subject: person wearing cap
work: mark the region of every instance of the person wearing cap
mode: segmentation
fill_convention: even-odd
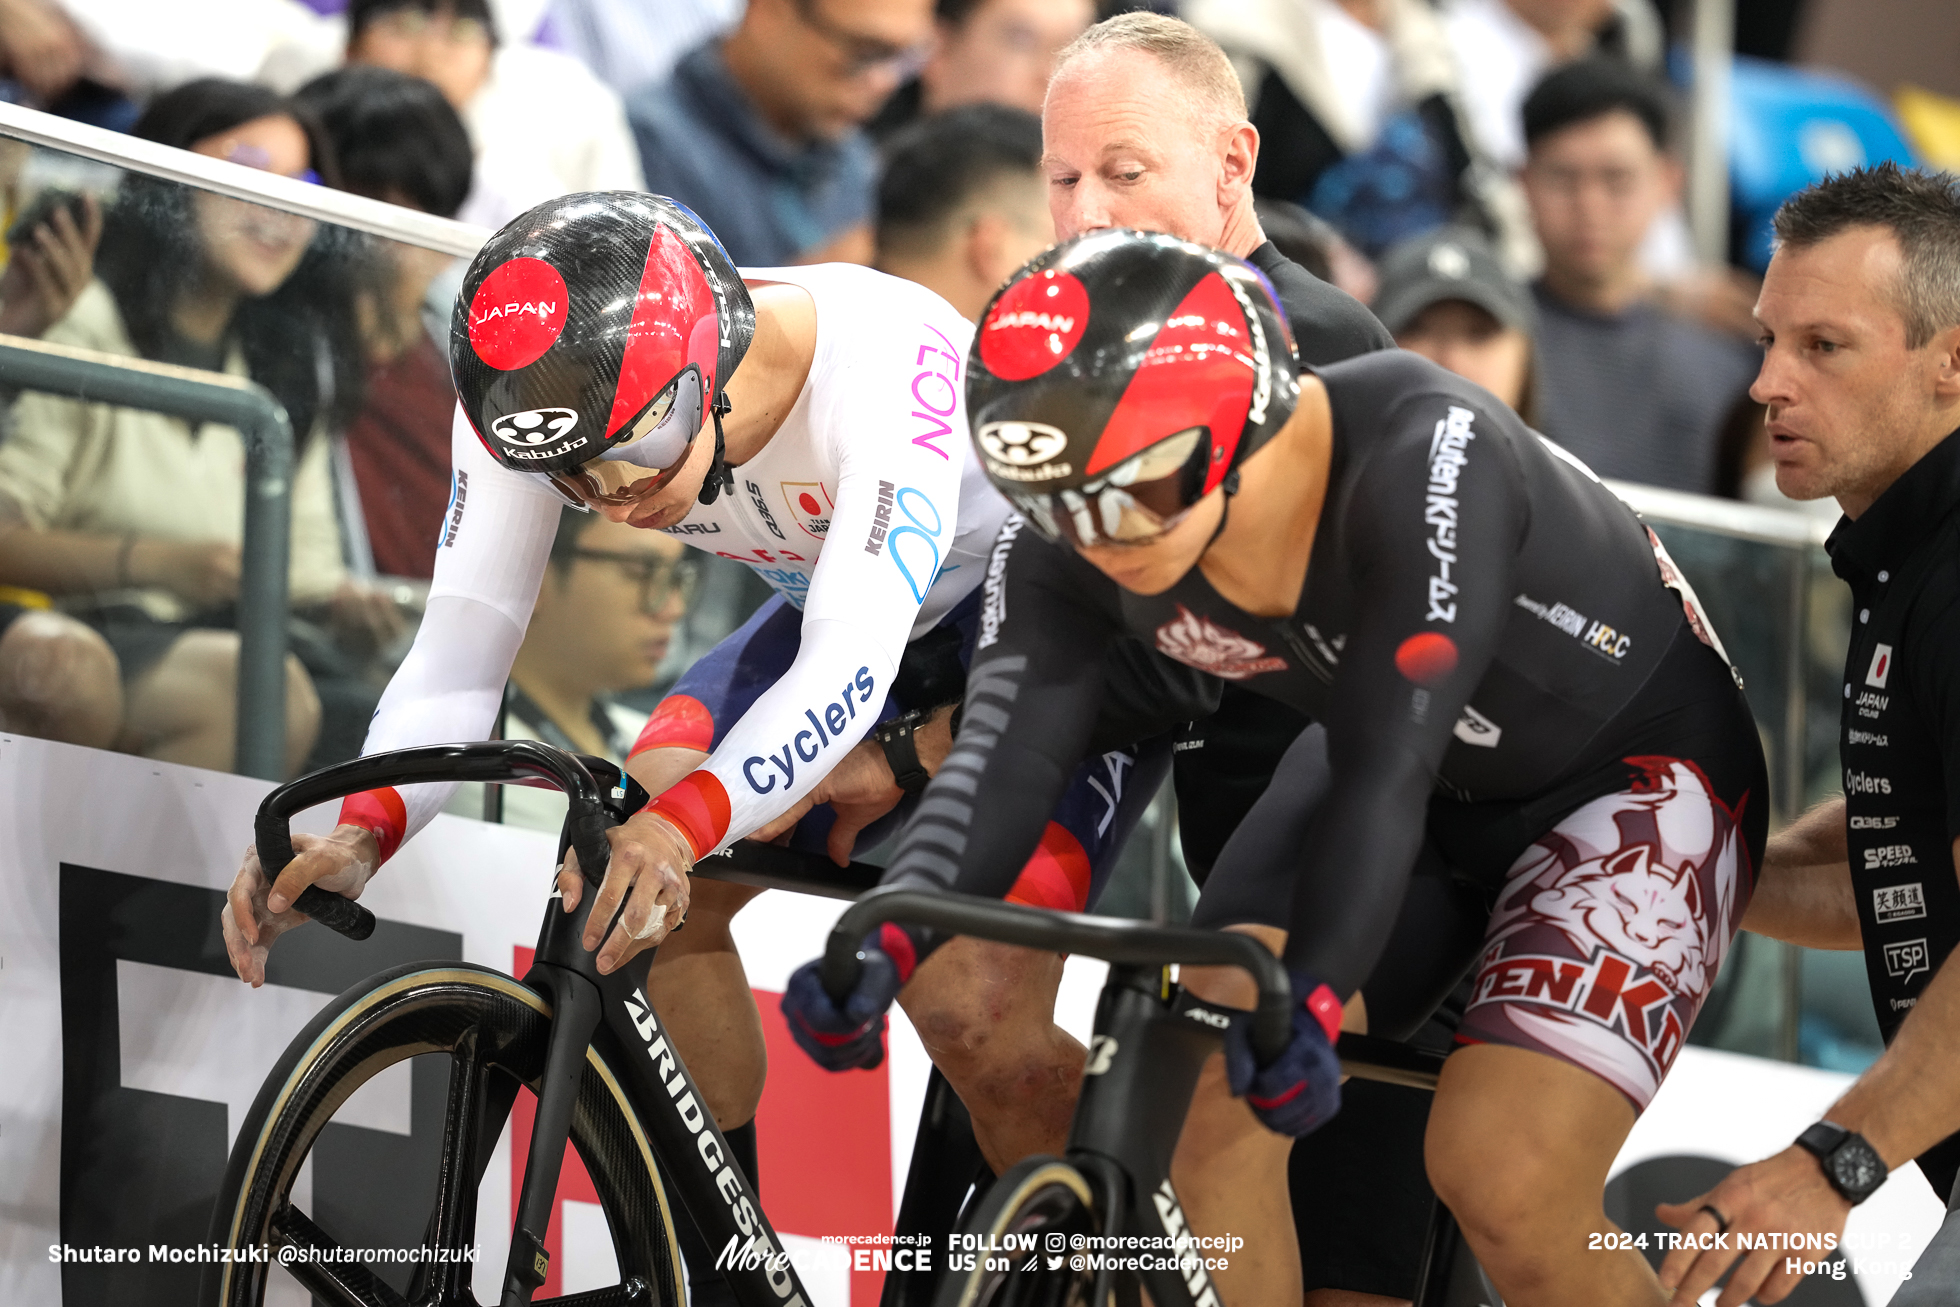
[[[1507,272],[1481,233],[1461,228],[1444,228],[1391,248],[1378,266],[1380,284],[1372,307],[1401,348],[1415,352],[1485,388],[1529,423],[1533,421],[1532,371],[1536,315],[1528,289]]]
[[[1213,1272],[1222,1301],[1265,1304],[1301,1301],[1283,1190],[1270,1161],[1339,1107],[1337,1036],[1344,1002],[1368,980],[1371,1029],[1406,1032],[1470,969],[1472,999],[1439,1082],[1427,1137],[1428,1174],[1507,1303],[1653,1305],[1661,1296],[1652,1269],[1632,1250],[1588,1251],[1615,1228],[1602,1209],[1607,1168],[1685,1041],[1747,904],[1765,836],[1767,774],[1751,714],[1720,645],[1666,551],[1619,499],[1480,388],[1408,352],[1382,352],[1304,372],[1268,283],[1247,262],[1166,236],[1116,231],[1077,237],[1032,262],[982,316],[968,378],[969,412],[982,465],[1023,516],[1003,528],[989,642],[971,667],[964,712],[989,726],[964,732],[894,854],[886,884],[999,895],[1032,842],[1058,764],[1080,752],[1097,720],[1101,658],[1124,635],[1307,714],[1325,730],[1304,732],[1211,871],[1192,923],[1250,933],[1280,955],[1292,978],[1292,1038],[1276,1059],[1256,1055],[1240,1022],[1200,1077],[1171,1172],[1191,1230],[1239,1235],[1262,1253]],[[1180,982],[1204,1003],[1252,1007],[1252,982],[1234,969],[1183,968]],[[930,930],[889,928],[863,948],[926,955],[939,943]],[[812,963],[793,974],[787,994],[813,1014],[827,1004]],[[1065,335],[1030,325],[1034,305],[1070,304],[1075,325]],[[874,979],[828,1011],[843,1026],[877,1003]]]

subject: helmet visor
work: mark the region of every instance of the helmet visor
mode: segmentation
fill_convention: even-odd
[[[561,496],[577,506],[627,505],[664,487],[679,473],[703,424],[705,414],[704,389],[698,368],[690,364],[651,401],[626,438],[574,470],[544,473]]]
[[[1161,441],[1079,488],[1042,492],[1017,484],[1000,488],[1039,532],[1051,539],[1078,547],[1144,544],[1172,529],[1199,500],[1209,441],[1208,427],[1193,427]]]

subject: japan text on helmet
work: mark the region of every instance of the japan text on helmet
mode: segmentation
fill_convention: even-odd
[[[1236,258],[1170,236],[1106,230],[1076,238],[1035,259],[995,296],[976,331],[968,381],[968,409],[979,459],[994,485],[1045,535],[1085,546],[1142,541],[1163,533],[1286,423],[1298,400],[1293,341],[1271,285],[1259,271]]]
[[[507,224],[481,249],[468,270],[452,316],[450,351],[454,378],[465,413],[491,456],[507,467],[544,476],[575,504],[624,503],[660,487],[678,471],[710,411],[720,411],[722,389],[752,340],[756,317],[746,286],[712,233],[686,208],[666,198],[631,191],[570,194],[540,205]]]

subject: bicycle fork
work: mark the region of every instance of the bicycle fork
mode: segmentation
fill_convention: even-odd
[[[1088,1062],[1068,1145],[1068,1159],[1091,1183],[1104,1236],[1140,1235],[1173,1241],[1192,1234],[1170,1179],[1172,1158],[1203,1064],[1220,1045],[1227,1013],[1194,1000],[1169,983],[1167,968],[1114,964],[1099,1003]],[[1222,1307],[1218,1292],[1201,1263],[1183,1271],[1171,1264],[1191,1250],[1169,1247],[1153,1268],[1135,1272],[1159,1307]],[[1091,1302],[1135,1301],[1135,1292],[1106,1261],[1098,1271]]]

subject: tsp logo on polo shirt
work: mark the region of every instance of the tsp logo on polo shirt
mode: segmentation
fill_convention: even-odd
[[[1913,976],[1930,970],[1930,955],[1927,938],[1920,938],[1915,940],[1886,944],[1883,951],[1886,969],[1889,976],[1901,982],[1910,980]]]
[[[1892,646],[1881,643],[1875,646],[1872,662],[1866,678],[1866,685],[1879,689],[1885,689],[1892,661]]]

